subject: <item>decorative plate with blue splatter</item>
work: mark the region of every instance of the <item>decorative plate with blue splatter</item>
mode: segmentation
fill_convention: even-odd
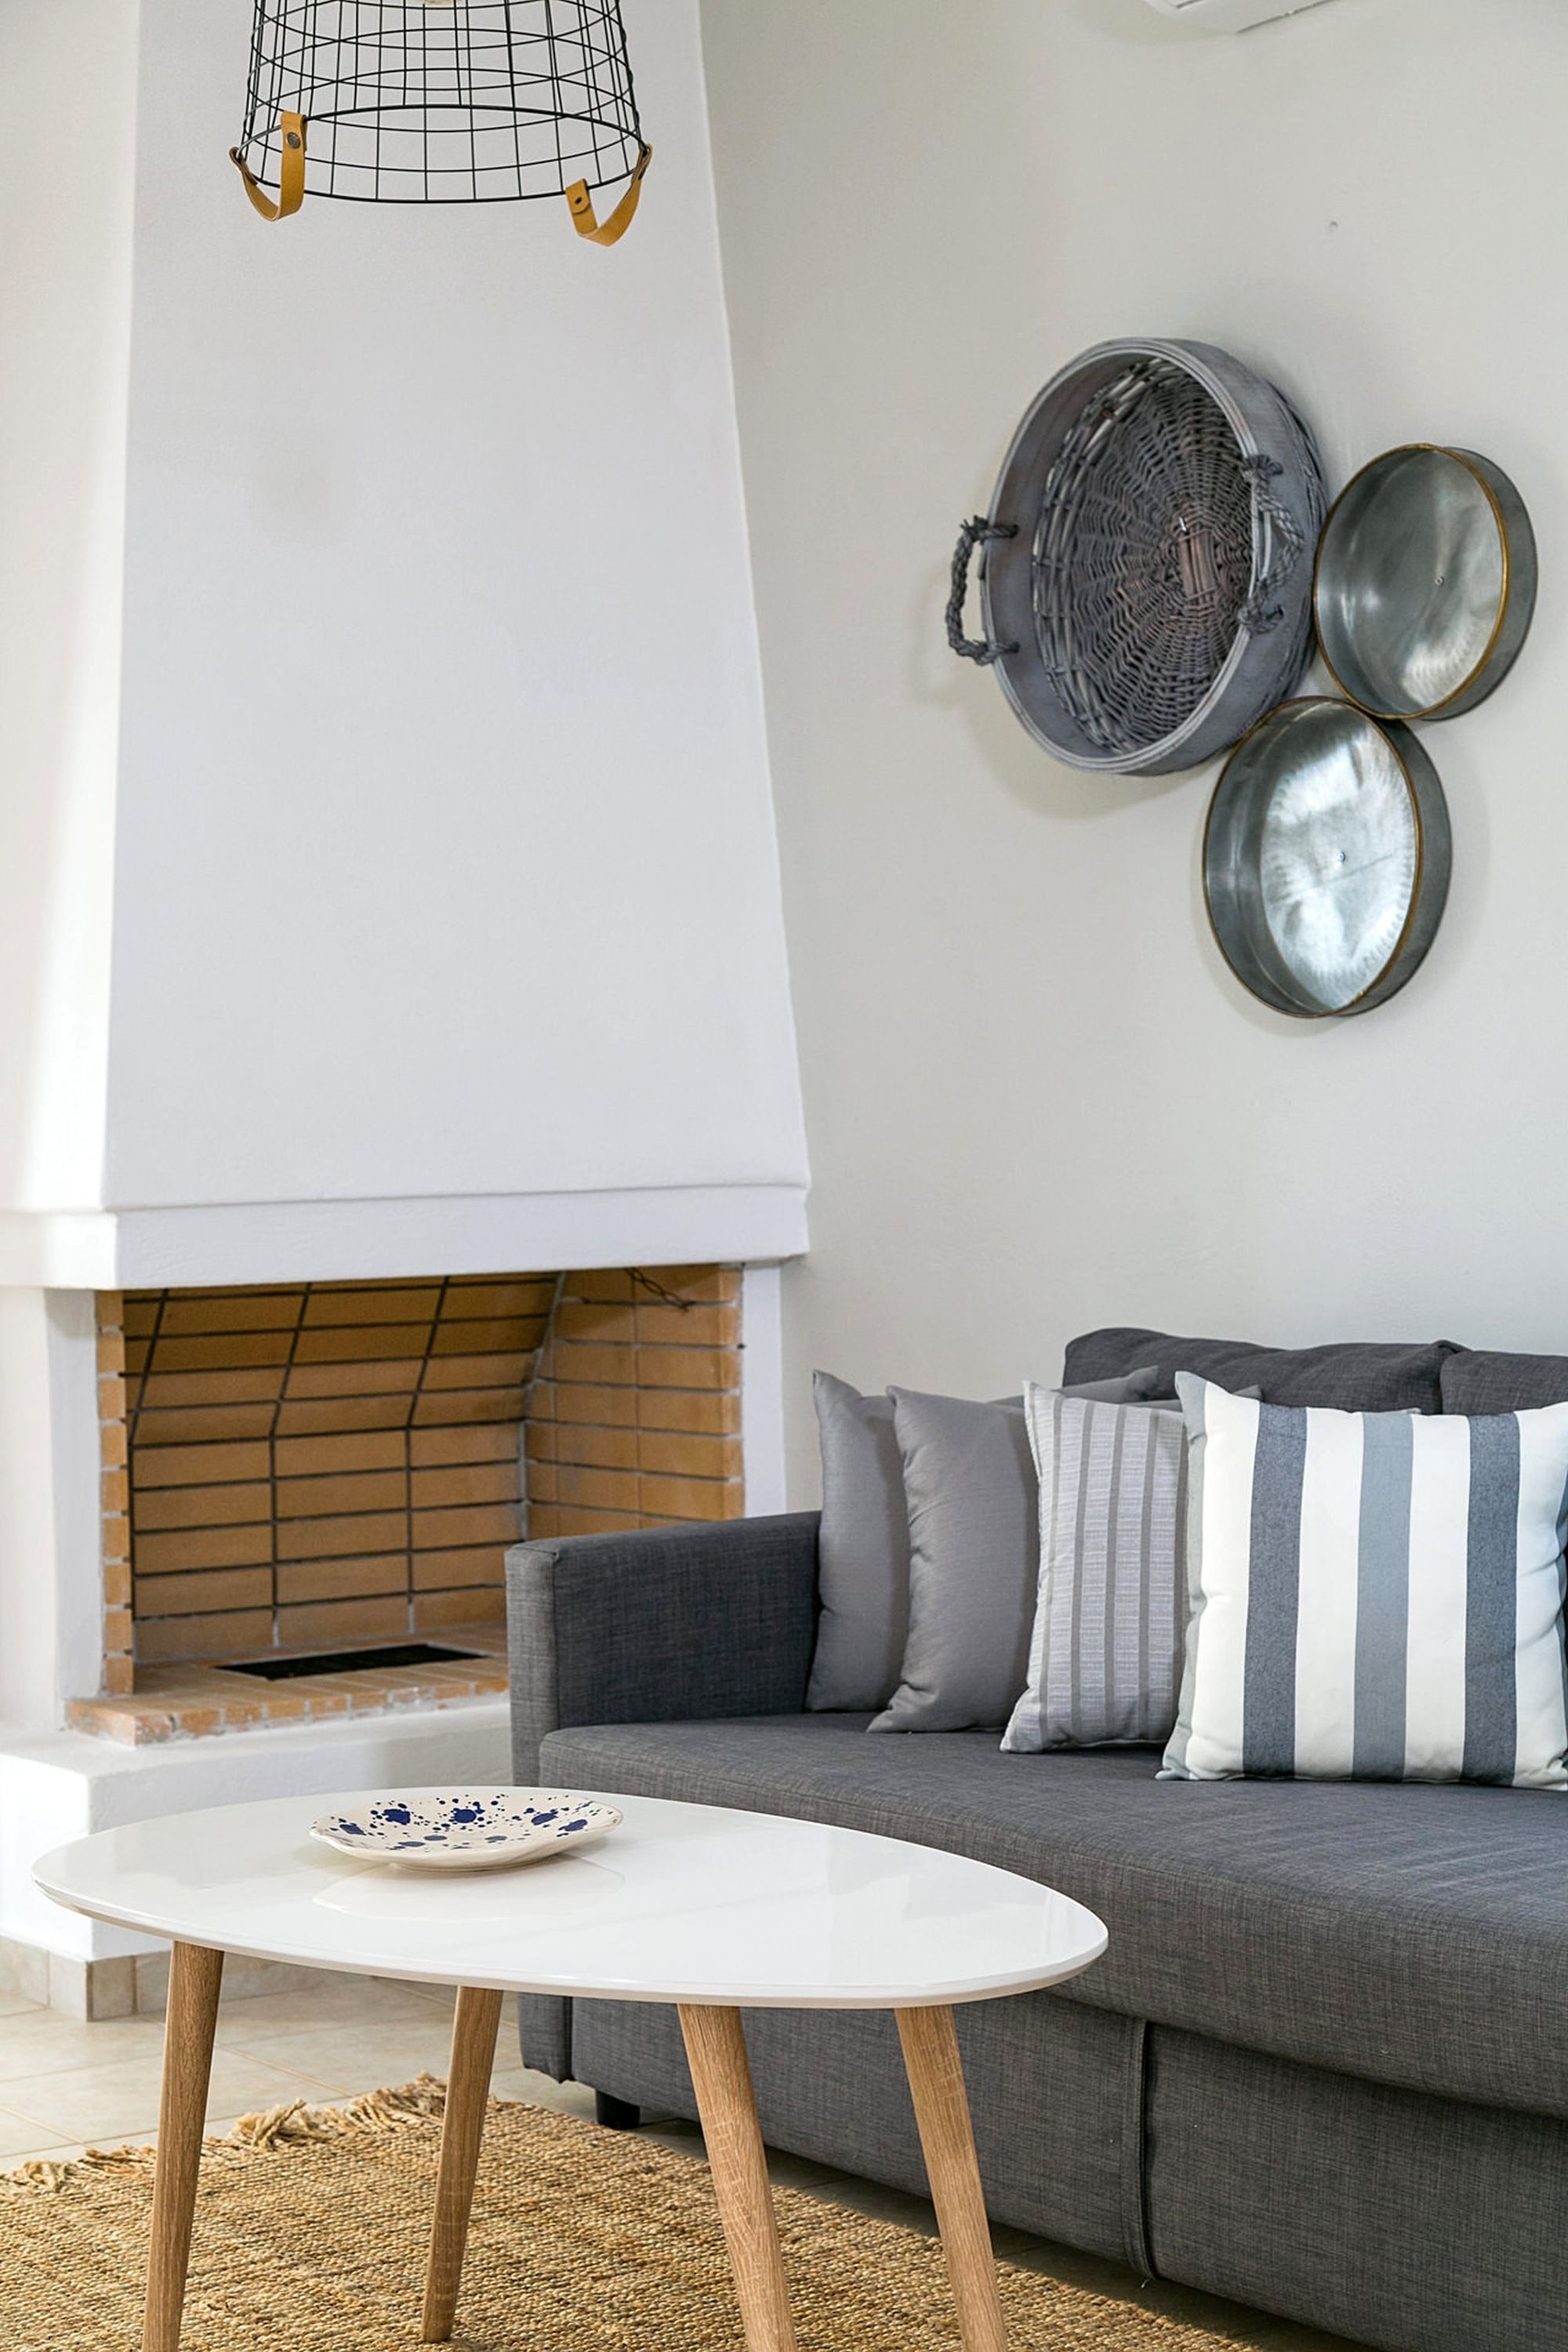
[[[424,1790],[403,1796],[392,1793],[368,1800],[355,1812],[322,1816],[312,1824],[310,1835],[339,1852],[413,1867],[470,1870],[512,1866],[584,1847],[616,1828],[624,1815],[614,1806],[563,1791],[505,1788],[472,1791]]]

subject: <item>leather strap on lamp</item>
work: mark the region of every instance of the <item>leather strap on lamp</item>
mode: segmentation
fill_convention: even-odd
[[[585,239],[605,247],[617,242],[629,226],[637,208],[642,182],[651,160],[652,147],[642,144],[627,187],[609,217],[601,225],[597,220],[587,183],[580,180],[566,189],[567,200],[577,233]]]
[[[239,172],[252,205],[266,221],[274,222],[289,217],[300,211],[305,194],[307,118],[297,112],[282,112],[279,118],[281,138],[279,198],[274,202],[249,169],[239,148],[230,150],[230,156]]]

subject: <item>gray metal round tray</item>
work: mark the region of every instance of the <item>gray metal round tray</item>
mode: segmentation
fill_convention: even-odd
[[[954,650],[994,667],[1023,725],[1058,760],[1091,773],[1163,773],[1194,768],[1235,743],[1296,685],[1305,664],[1310,630],[1311,558],[1325,509],[1321,470],[1310,433],[1281,394],[1230,354],[1203,342],[1139,339],[1104,343],[1081,355],[1044,387],[1023,420],[1002,468],[988,516],[965,525],[955,557],[947,626]],[[963,635],[963,607],[969,560],[982,547],[983,640]]]
[[[1249,992],[1279,1011],[1306,1018],[1361,1013],[1384,1002],[1406,983],[1433,942],[1447,898],[1451,856],[1448,814],[1439,778],[1412,730],[1331,698],[1310,698],[1286,703],[1259,723],[1226,762],[1210,805],[1204,843],[1204,885],[1211,925],[1226,961]]]
[[[1386,452],[1361,469],[1335,499],[1321,538],[1314,585],[1314,606],[1321,651],[1334,681],[1355,704],[1377,716],[1400,719],[1445,719],[1472,709],[1500,683],[1523,646],[1535,604],[1536,549],[1528,513],[1511,480],[1488,458],[1462,449],[1415,443]]]

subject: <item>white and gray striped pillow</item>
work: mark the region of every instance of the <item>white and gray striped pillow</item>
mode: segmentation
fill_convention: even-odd
[[[1534,1788],[1568,1788],[1568,1699],[1563,1617],[1568,1501],[1568,1404],[1481,1418],[1275,1407],[1245,1401],[1190,1374],[1176,1379],[1189,1430],[1188,1622],[1179,1720],[1164,1756],[1163,1777],[1206,1780],[1250,1776],[1480,1781]]]
[[[1006,1750],[1031,1752],[1059,1747],[1161,1742],[1175,1723],[1185,1591],[1184,1559],[1186,1440],[1183,1416],[1170,1406],[1085,1402],[1030,1383],[1026,1391],[1026,1418],[1040,1483],[1040,1570],[1026,1688],[1016,1706],[1002,1744]]]

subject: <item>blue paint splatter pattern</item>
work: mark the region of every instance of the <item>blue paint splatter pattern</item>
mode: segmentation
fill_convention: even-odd
[[[510,1790],[485,1793],[454,1792],[415,1798],[388,1795],[365,1807],[359,1815],[326,1815],[312,1824],[312,1835],[342,1850],[387,1858],[455,1859],[461,1854],[477,1861],[505,1850],[539,1855],[570,1843],[602,1834],[618,1824],[622,1817],[616,1808],[563,1792]]]

